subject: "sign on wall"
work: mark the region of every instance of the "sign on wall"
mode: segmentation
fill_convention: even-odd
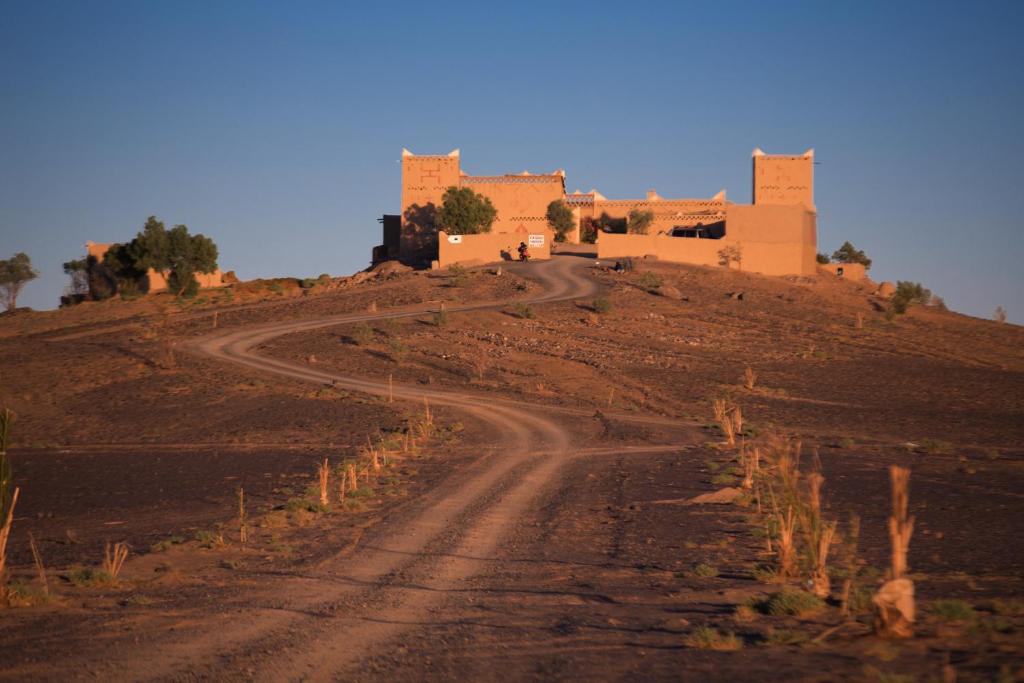
[[[542,247],[544,244],[545,235],[541,234],[530,234],[528,238],[528,245],[531,247]]]
[[[462,235],[448,235],[447,238],[448,242],[454,244],[462,244]]]

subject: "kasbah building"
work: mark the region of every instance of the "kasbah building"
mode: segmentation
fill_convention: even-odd
[[[756,148],[752,155],[753,179],[752,204],[739,204],[728,201],[724,190],[707,199],[669,199],[652,190],[643,199],[608,199],[596,190],[566,194],[564,170],[543,174],[524,173],[475,177],[462,171],[458,149],[446,155],[418,155],[402,150],[402,214],[382,217],[384,244],[374,250],[374,262],[396,259],[408,264],[445,268],[453,264],[479,264],[514,258],[519,243],[529,244],[531,258],[550,258],[553,237],[546,218],[548,204],[562,199],[572,210],[576,224],[565,241],[577,245],[585,228],[596,220],[608,226],[623,225],[632,210],[651,212],[655,217],[646,234],[598,231],[595,245],[598,259],[645,257],[666,261],[712,266],[722,265],[767,275],[814,275],[817,271],[816,209],[813,198],[814,150],[798,155],[767,154]],[[469,188],[490,200],[498,212],[490,233],[475,235],[449,235],[437,230],[433,219],[447,188]],[[845,264],[847,278],[864,277],[859,268]],[[739,260],[722,260],[727,251],[740,256]]]

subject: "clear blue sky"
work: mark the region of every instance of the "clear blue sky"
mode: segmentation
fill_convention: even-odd
[[[596,187],[609,197],[635,197],[654,187],[664,196],[704,197],[726,187],[732,201],[750,201],[750,150],[797,153],[815,147],[820,250],[830,252],[847,238],[874,258],[874,278],[922,281],[959,311],[986,317],[1001,303],[1016,322],[1024,321],[1024,240],[1021,236],[1024,142],[1024,2],[593,3],[547,2],[466,3],[0,1],[0,257],[26,250],[43,275],[25,288],[22,305],[54,307],[65,283],[60,263],[81,254],[83,242],[129,240],[151,214],[213,237],[221,248],[221,266],[242,276],[346,274],[365,267],[380,237],[377,216],[399,211],[400,149],[439,154],[458,147],[470,173],[566,170],[569,189]]]

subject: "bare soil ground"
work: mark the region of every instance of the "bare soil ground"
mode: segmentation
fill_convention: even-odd
[[[30,605],[4,611],[5,678],[139,678],[488,679],[895,680],[976,680],[1020,676],[1024,625],[1024,559],[1019,520],[1024,508],[1024,331],[921,306],[890,322],[869,286],[824,277],[786,280],[720,270],[643,262],[633,273],[615,274],[588,261],[563,256],[552,263],[448,273],[396,273],[304,291],[291,282],[279,292],[249,283],[187,304],[164,298],[87,305],[69,311],[0,317],[0,402],[17,412],[12,460],[22,494],[11,542],[12,577]],[[772,561],[750,505],[685,506],[667,503],[735,484],[735,452],[723,447],[708,404],[717,397],[742,406],[751,443],[781,431],[803,441],[806,467],[817,453],[825,478],[825,514],[842,522],[860,515],[859,578],[865,591],[875,586],[888,558],[889,463],[911,466],[911,507],[918,520],[909,555],[921,614],[916,639],[894,643],[869,635],[869,613],[843,628],[834,605],[802,617],[753,615],[737,607],[780,590],[763,571]],[[438,428],[420,449],[400,455],[342,508],[309,506],[316,462],[357,457],[367,437],[402,440],[412,421],[422,419],[424,395],[430,396]],[[236,359],[273,358],[280,366],[245,365],[196,353],[198,339],[279,328]],[[133,553],[118,583],[84,582],[73,566],[97,566],[106,541],[128,541]],[[737,635],[739,650],[722,651],[696,646],[692,636],[702,625]],[[572,272],[600,286],[599,294],[576,282],[561,301],[515,305],[550,290]],[[49,568],[50,602],[42,601],[27,544],[31,531]],[[252,528],[245,546],[237,538],[237,487],[245,488]],[[949,600],[960,600],[969,612],[950,617]],[[747,366],[758,373],[753,390],[742,385]],[[496,307],[458,311],[484,301]]]

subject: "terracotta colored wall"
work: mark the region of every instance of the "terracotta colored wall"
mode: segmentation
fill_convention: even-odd
[[[726,209],[726,236],[718,240],[671,237],[664,235],[628,235],[601,233],[598,239],[598,259],[611,259],[629,256],[638,257],[653,255],[661,260],[711,266],[719,264],[718,251],[727,246],[738,245],[742,252],[741,270],[769,275],[810,275],[816,273],[816,215],[799,206],[758,206],[729,204]]]
[[[808,208],[814,208],[813,191],[813,150],[809,150],[803,155],[798,156],[782,155],[768,155],[756,150],[753,156],[753,203],[757,205],[768,204],[801,204]]]
[[[528,231],[504,233],[489,233],[473,235],[451,236],[457,238],[457,242],[452,242],[450,237],[443,231],[438,232],[438,266],[444,269],[455,263],[470,265],[488,263],[518,258],[517,248],[520,242],[529,242],[529,235],[543,235],[543,246],[530,246],[529,251],[531,259],[545,260],[550,258],[550,250],[553,234],[546,226],[538,230],[532,229]]]
[[[560,175],[545,175],[523,176],[506,175],[493,177],[465,176],[460,177],[460,185],[489,198],[497,210],[497,217],[491,232],[500,233],[513,232],[521,227],[531,231],[539,230],[547,226],[546,213],[549,203],[564,197],[564,178]]]
[[[829,264],[820,264],[819,268],[829,274],[851,280],[858,281],[867,279],[867,275],[866,270],[863,264],[855,263],[831,263]],[[841,268],[843,275],[838,275]]]
[[[599,218],[603,213],[614,219],[626,219],[632,210],[654,212],[655,218],[647,234],[670,231],[675,226],[691,226],[700,223],[707,225],[723,219],[726,202],[722,200],[679,199],[635,200],[605,200],[594,201],[592,217]]]
[[[436,232],[434,224],[434,214],[441,205],[444,192],[450,187],[459,185],[460,162],[457,150],[446,156],[419,156],[403,151],[402,164],[402,225],[400,249],[401,258],[408,261],[431,260],[436,252]]]

